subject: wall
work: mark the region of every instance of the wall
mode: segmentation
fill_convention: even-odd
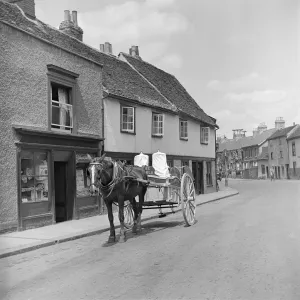
[[[286,164],[289,164],[288,149],[288,145],[285,137],[282,137],[277,139],[273,139],[269,141],[268,149],[269,161],[268,160],[269,167],[269,171],[272,166],[276,167],[280,166],[280,178],[283,179],[287,179]],[[283,154],[283,158],[280,158],[280,152],[281,150]],[[284,174],[282,174],[282,165],[284,168]],[[271,159],[271,152],[273,152],[273,159]],[[279,141],[281,138],[281,143],[280,145]]]
[[[288,140],[289,160],[289,175],[291,179],[300,179],[300,138],[296,138],[298,139]],[[295,142],[296,156],[293,156],[292,153],[292,143]],[[296,174],[294,174],[293,166],[293,162],[296,162]]]
[[[136,135],[128,134],[120,132],[120,102],[111,98],[104,99],[104,110],[105,118],[104,122],[105,126],[104,132],[105,142],[105,151],[136,153],[141,151],[145,153],[153,153],[159,150],[160,151],[170,155],[188,156],[214,158],[215,156],[215,130],[211,129],[210,132],[210,141],[208,145],[204,145],[200,144],[200,124],[192,120],[188,122],[188,141],[179,140],[179,119],[178,115],[173,115],[164,113],[164,134],[163,138],[155,138],[151,137],[152,121],[152,109],[147,107],[137,106],[136,109]]]
[[[101,67],[90,62],[45,43],[10,27],[0,22],[0,59],[1,73],[0,96],[0,126],[1,130],[0,145],[0,230],[17,226],[18,220],[16,162],[16,151],[15,142],[17,138],[12,127],[12,124],[32,126],[46,130],[48,126],[48,89],[47,64],[52,64],[80,74],[77,80],[78,96],[76,103],[78,133],[86,133],[102,135],[101,101],[102,97],[101,83],[102,83]]]

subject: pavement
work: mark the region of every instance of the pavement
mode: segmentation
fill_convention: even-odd
[[[109,222],[106,214],[77,220],[68,221],[48,226],[16,232],[0,235],[0,259],[6,257],[23,253],[45,247],[89,236],[103,233],[109,231]],[[237,190],[224,186],[224,179],[219,185],[221,189],[217,192],[201,195],[197,195],[196,200],[196,205],[198,206],[207,203],[227,198],[239,194]],[[159,217],[158,210],[155,209],[151,210],[143,210],[142,221],[146,221],[151,219],[155,219]],[[115,227],[119,228],[117,213],[113,214],[116,221],[117,221]],[[164,213],[168,214],[172,213],[170,209],[163,209]],[[181,207],[174,208],[175,213],[181,212]]]

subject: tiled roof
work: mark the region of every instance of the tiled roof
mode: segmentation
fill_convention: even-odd
[[[288,134],[287,139],[289,139],[300,138],[300,127],[298,124],[291,133],[290,131],[290,134]]]
[[[282,137],[286,137],[287,135],[296,125],[292,125],[294,126],[291,126],[281,129],[276,130],[274,134],[273,134],[267,139],[269,140],[278,138]]]
[[[197,119],[211,125],[215,126],[216,120],[207,115],[199,106],[193,98],[189,94],[176,78],[172,75],[138,58],[135,58],[130,55],[125,53],[121,53],[126,60],[141,74],[162,93],[162,95],[175,105],[180,111]]]
[[[261,144],[264,141],[270,137],[276,130],[277,129],[269,129],[253,137],[254,136],[245,137],[234,140],[231,140],[221,143],[220,144],[218,152],[222,152],[224,149],[231,150],[241,149],[242,148],[249,147]]]
[[[143,104],[161,108],[176,112],[177,110],[175,106],[171,104],[153,87],[125,62],[112,55],[105,54],[62,32],[38,20],[32,20],[27,18],[17,6],[0,0],[0,22],[2,21],[20,29],[36,37],[47,41],[62,48],[93,61],[99,64],[103,65],[103,80],[104,90],[110,94],[118,96],[123,98],[135,100]]]

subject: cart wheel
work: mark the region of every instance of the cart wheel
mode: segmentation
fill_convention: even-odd
[[[124,204],[124,225],[127,229],[131,229],[133,227],[134,223],[134,214],[132,206],[130,202],[128,201],[127,200]]]
[[[196,203],[195,192],[194,184],[192,179],[191,176],[186,173],[184,173],[181,180],[181,192],[180,190],[181,202],[182,210],[184,219],[187,225],[190,226],[194,224],[195,222]]]

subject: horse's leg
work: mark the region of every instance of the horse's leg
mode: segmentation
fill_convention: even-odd
[[[137,204],[134,196],[132,199],[132,205],[134,213],[134,224],[132,230],[132,231],[135,235],[137,232],[137,225],[138,213],[138,209]]]
[[[107,203],[106,201],[106,204],[108,212],[108,217],[110,224],[110,233],[108,242],[110,243],[115,242],[115,229],[113,220],[114,220],[112,209],[112,203],[113,203],[112,201],[108,201]]]
[[[141,231],[142,227],[141,229],[141,219],[143,208],[144,199],[145,195],[147,189],[143,187],[140,193],[139,194],[139,200],[138,211],[137,226],[137,230],[140,231]]]
[[[118,198],[119,212],[120,230],[120,242],[125,242],[126,240],[126,236],[124,222],[124,196],[119,195]]]

